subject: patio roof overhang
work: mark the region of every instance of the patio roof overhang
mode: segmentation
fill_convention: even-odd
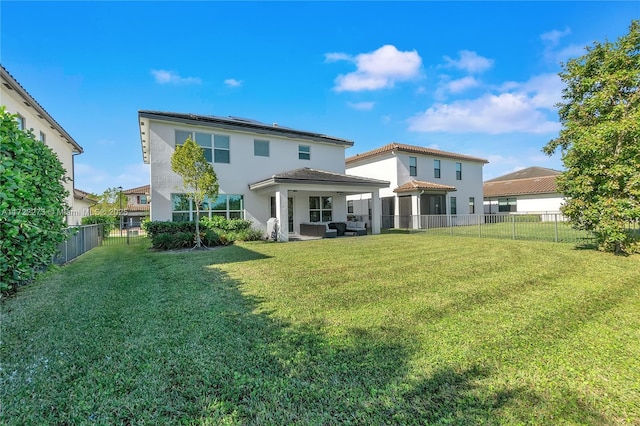
[[[413,180],[394,189],[393,192],[399,193],[414,192],[418,191],[433,192],[449,192],[456,191],[456,188],[453,186],[440,184],[429,182],[423,181]]]
[[[318,191],[320,190],[358,194],[382,188],[389,187],[390,182],[386,181],[320,170],[309,168],[301,168],[273,175],[263,180],[248,185],[251,191],[262,191],[275,189],[276,186],[284,185],[291,189],[300,190]]]

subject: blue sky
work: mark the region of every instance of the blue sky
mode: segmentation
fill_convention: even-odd
[[[136,114],[142,109],[243,117],[353,140],[356,144],[346,152],[347,157],[394,141],[483,157],[489,160],[484,170],[484,180],[532,165],[562,169],[559,155],[549,158],[540,149],[559,132],[556,103],[561,100],[560,62],[583,54],[585,46],[626,34],[632,19],[640,19],[640,2],[416,2],[21,2],[0,2],[0,62],[86,150],[76,158],[76,188],[99,193],[110,186],[134,187],[148,183],[148,166],[143,165]]]

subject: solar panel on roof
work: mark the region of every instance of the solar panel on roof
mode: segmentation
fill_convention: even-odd
[[[229,116],[229,118],[234,119],[232,120],[243,122],[255,124],[259,124],[263,125],[265,123],[260,122],[260,121],[248,118],[241,117],[235,116]]]

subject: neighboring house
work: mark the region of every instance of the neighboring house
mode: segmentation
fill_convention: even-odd
[[[344,150],[353,145],[352,141],[236,117],[222,117],[142,110],[138,112],[143,159],[150,167],[151,220],[185,221],[194,219],[195,209],[192,202],[184,193],[181,177],[171,170],[170,160],[176,145],[181,145],[189,136],[203,148],[207,159],[212,163],[218,179],[219,193],[217,198],[203,202],[201,216],[219,215],[229,218],[241,218],[252,221],[255,227],[267,230],[267,223],[271,217],[278,219],[277,240],[286,242],[291,234],[298,234],[302,223],[346,221],[346,195],[367,193],[373,200],[372,209],[377,219],[381,216],[379,189],[389,186],[389,182],[345,174]],[[379,219],[372,222],[372,233],[380,233]]]
[[[85,191],[75,188],[74,191],[74,206],[73,211],[75,215],[79,216],[79,220],[81,221],[83,217],[91,215],[91,209],[97,202],[93,195]]]
[[[556,187],[556,178],[561,172],[556,170],[539,167],[530,167],[486,181],[483,186],[484,192],[484,210],[486,214],[536,212],[558,213],[564,200],[563,196]]]
[[[151,200],[150,193],[150,185],[144,185],[144,186],[123,190],[123,192],[127,197],[126,216],[124,216],[127,228],[133,228],[140,227],[142,220],[149,217],[150,213],[150,204]]]
[[[380,190],[384,227],[417,228],[430,226],[434,221],[428,218],[434,215],[452,216],[456,215],[481,214],[482,186],[483,167],[487,160],[475,157],[417,146],[396,143],[392,143],[379,148],[346,158],[346,173],[390,181],[390,187]],[[348,197],[348,213],[358,216],[370,217],[368,195]]]
[[[0,65],[1,96],[0,101],[9,113],[18,115],[18,123],[22,130],[32,130],[35,137],[51,148],[56,154],[66,171],[66,175],[69,179],[63,184],[68,193],[66,201],[70,209],[67,218],[67,224],[72,225],[80,224],[82,216],[82,210],[77,209],[75,203],[74,180],[74,156],[82,153],[83,149],[62,127],[17,81],[4,67]]]

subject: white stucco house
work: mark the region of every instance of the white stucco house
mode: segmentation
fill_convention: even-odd
[[[74,156],[82,153],[83,149],[61,126],[27,91],[4,67],[0,65],[0,104],[4,106],[9,113],[18,115],[19,126],[24,130],[31,130],[35,136],[54,151],[66,171],[66,175],[69,179],[63,184],[68,193],[66,201],[69,208],[67,219],[69,225],[79,225],[83,216],[89,216],[89,211],[81,201],[76,207],[76,195],[74,191]]]
[[[556,184],[556,178],[561,172],[556,170],[540,167],[530,167],[486,181],[483,186],[484,196],[484,210],[486,214],[507,213],[559,213],[564,200],[563,194],[558,191]]]
[[[380,190],[383,228],[423,228],[438,223],[454,223],[452,217],[458,215],[481,214],[483,171],[483,167],[488,161],[481,158],[422,147],[398,143],[391,143],[379,148],[352,156],[346,159],[346,173],[389,181],[391,186]],[[369,208],[370,202],[368,194],[348,197],[348,213],[358,216],[370,216]],[[433,216],[441,216],[452,220],[433,220]]]
[[[194,219],[195,208],[182,189],[182,178],[171,170],[170,160],[176,145],[182,144],[189,136],[203,148],[218,177],[219,193],[217,199],[204,202],[202,216],[219,215],[229,218],[241,218],[252,221],[254,226],[266,230],[268,220],[273,217],[278,221],[277,240],[284,241],[299,233],[301,224],[347,221],[346,197],[351,194],[367,194],[371,198],[375,218],[371,224],[372,233],[379,233],[381,211],[379,190],[388,186],[388,181],[345,174],[345,149],[353,145],[353,141],[237,117],[224,117],[141,110],[138,115],[143,158],[145,163],[150,165],[151,220],[180,221]]]

